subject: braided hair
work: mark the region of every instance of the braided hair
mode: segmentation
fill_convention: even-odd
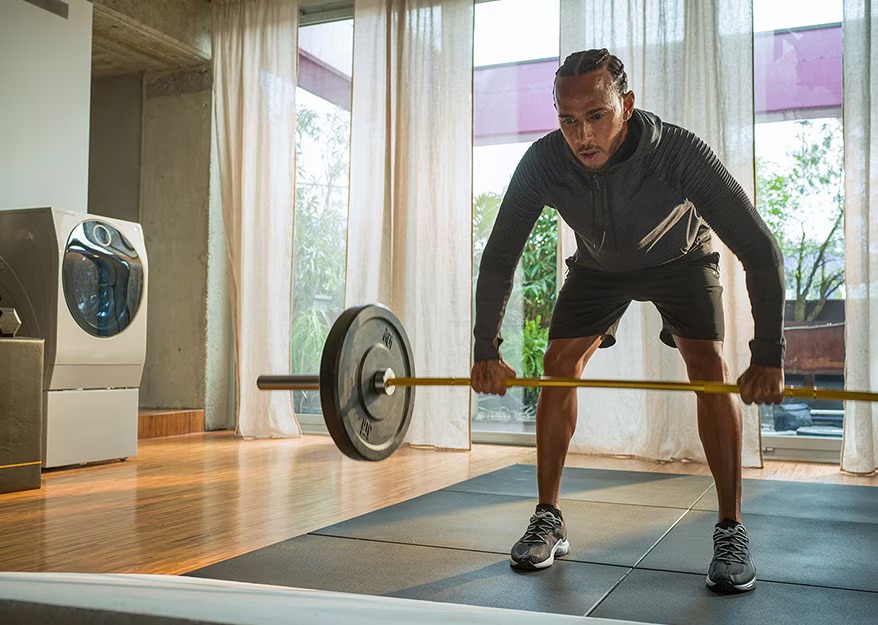
[[[556,78],[581,75],[605,68],[609,71],[614,85],[618,88],[620,95],[628,93],[628,84],[624,66],[620,59],[604,48],[574,52],[569,55],[555,73]]]

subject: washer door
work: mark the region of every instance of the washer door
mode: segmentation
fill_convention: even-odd
[[[62,265],[62,285],[69,311],[80,327],[91,335],[101,337],[111,337],[123,331],[135,319],[143,293],[143,266],[136,251],[127,239],[113,225],[95,220],[83,222],[74,229],[67,242]]]

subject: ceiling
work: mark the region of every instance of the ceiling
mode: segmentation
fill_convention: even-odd
[[[92,76],[99,77],[137,73],[148,71],[171,71],[176,69],[201,65],[211,59],[204,52],[99,3],[94,3],[93,9]]]
[[[156,71],[162,72],[202,65],[210,61],[209,42],[197,48],[180,39],[193,40],[182,34],[177,37],[169,35],[164,31],[179,31],[191,35],[199,28],[191,24],[192,19],[204,19],[202,34],[209,40],[209,10],[204,10],[208,0],[150,0],[150,4],[127,0],[94,0],[93,10],[92,76],[101,77]],[[350,17],[353,13],[353,0],[299,0],[300,24],[316,23]],[[158,29],[143,22],[160,25]]]

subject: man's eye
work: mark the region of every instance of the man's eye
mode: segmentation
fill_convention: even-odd
[[[597,113],[592,116],[591,119],[596,121],[601,119],[606,115],[603,113]]]
[[[575,123],[575,120],[571,118],[562,118],[560,123],[570,125]]]

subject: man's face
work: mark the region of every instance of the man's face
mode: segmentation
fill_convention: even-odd
[[[581,163],[590,170],[597,170],[603,167],[618,149],[627,134],[627,122],[633,112],[634,94],[630,91],[623,96],[613,84],[611,74],[604,68],[586,74],[557,78],[555,85],[555,102],[561,130],[568,144]]]

